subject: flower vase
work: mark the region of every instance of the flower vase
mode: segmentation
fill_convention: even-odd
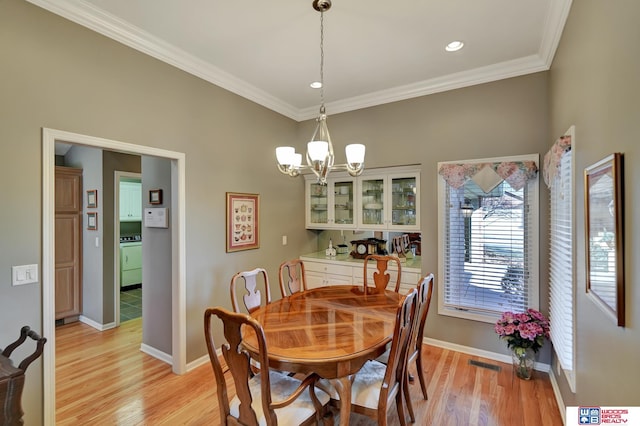
[[[535,365],[535,352],[530,348],[526,348],[516,347],[512,349],[512,357],[513,367],[517,377],[524,380],[529,380],[532,378],[534,363]]]

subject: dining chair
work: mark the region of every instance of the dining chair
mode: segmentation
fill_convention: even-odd
[[[262,325],[258,321],[246,314],[232,312],[220,307],[206,309],[204,317],[204,331],[209,356],[215,376],[221,425],[297,425],[318,424],[323,417],[324,409],[330,400],[329,395],[314,386],[319,377],[314,372],[300,380],[269,369],[267,374],[263,371],[255,375],[250,365],[251,356],[243,347],[243,333],[256,333],[258,345],[258,355],[261,365],[268,365],[268,350]],[[236,395],[230,400],[228,390],[227,379],[218,356],[218,347],[231,374],[232,382]],[[221,323],[225,342],[216,347],[213,335],[213,320],[215,316]]]
[[[230,289],[233,311],[237,313],[241,312],[237,297],[240,290],[236,289],[238,281],[244,281],[244,287],[245,293],[242,298],[246,310],[251,313],[259,308],[263,303],[267,304],[271,302],[271,298],[268,275],[265,269],[261,268],[256,268],[249,271],[242,271],[235,274],[231,280]],[[264,301],[261,290],[258,287],[259,280],[264,294]]]
[[[394,268],[397,272],[395,283],[394,291],[399,293],[401,278],[401,262],[397,257],[384,255],[368,255],[364,260],[364,294],[372,294],[383,293],[386,289],[390,281],[391,276],[387,270],[390,262]],[[373,282],[374,286],[369,286],[368,279],[368,262],[376,261],[376,269],[373,273]]]
[[[353,376],[351,394],[351,411],[375,419],[378,425],[387,425],[387,415],[394,399],[401,426],[406,424],[403,400],[407,360],[412,329],[415,319],[417,300],[417,289],[410,290],[397,310],[391,345],[387,365],[375,360],[368,360],[359,371]],[[339,400],[339,395],[326,379],[320,379],[318,386],[328,391],[333,400]]]
[[[298,292],[307,290],[305,269],[303,260],[298,259],[283,261],[279,268],[279,283],[282,295],[283,298]]]
[[[410,377],[408,367],[412,362],[416,362],[416,370],[424,399],[428,399],[426,384],[422,360],[422,347],[424,335],[424,329],[432,295],[434,278],[433,273],[422,277],[417,286],[417,299],[416,314],[408,349],[406,373],[404,377],[405,382],[403,387],[405,399],[411,420],[415,423],[415,419],[409,389],[409,383]]]

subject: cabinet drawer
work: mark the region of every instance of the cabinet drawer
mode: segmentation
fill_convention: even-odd
[[[346,276],[351,277],[352,273],[352,267],[350,266],[337,265],[317,262],[311,262],[305,261],[304,263],[306,271],[312,272],[323,273],[338,275],[342,275]]]
[[[404,270],[401,274],[401,284],[405,284],[412,287],[416,287],[420,278],[420,274],[412,272],[404,272]]]

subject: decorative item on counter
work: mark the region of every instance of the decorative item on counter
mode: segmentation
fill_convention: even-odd
[[[346,254],[349,252],[348,245],[344,244],[339,244],[338,246],[337,244],[336,253],[339,254]]]
[[[396,253],[399,258],[402,259],[406,258],[405,249],[402,236],[398,236],[393,238],[393,243],[392,252]]]
[[[531,380],[533,369],[535,362],[535,353],[542,347],[545,338],[549,339],[550,335],[549,322],[545,316],[537,310],[532,309],[528,309],[523,313],[504,312],[501,317],[496,323],[495,330],[501,339],[506,341],[508,347],[512,352],[512,357],[513,365],[516,376],[524,380]]]
[[[325,251],[325,255],[329,257],[335,257],[336,255],[336,250],[337,249],[333,248],[332,241],[330,238],[329,246]]]
[[[351,255],[353,258],[360,259],[364,259],[368,254],[368,240],[355,240],[351,242],[352,246],[352,250]]]

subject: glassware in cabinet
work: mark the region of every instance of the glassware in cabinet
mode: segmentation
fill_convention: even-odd
[[[308,202],[307,213],[307,219],[308,225],[328,225],[328,201],[329,203],[327,186],[311,182],[307,182],[307,198]]]
[[[417,186],[417,176],[410,176],[408,177],[391,177],[391,226],[415,226],[417,219],[417,197],[418,193]]]
[[[361,224],[366,227],[383,227],[385,219],[385,177],[373,177],[360,178],[360,215],[359,219]]]

